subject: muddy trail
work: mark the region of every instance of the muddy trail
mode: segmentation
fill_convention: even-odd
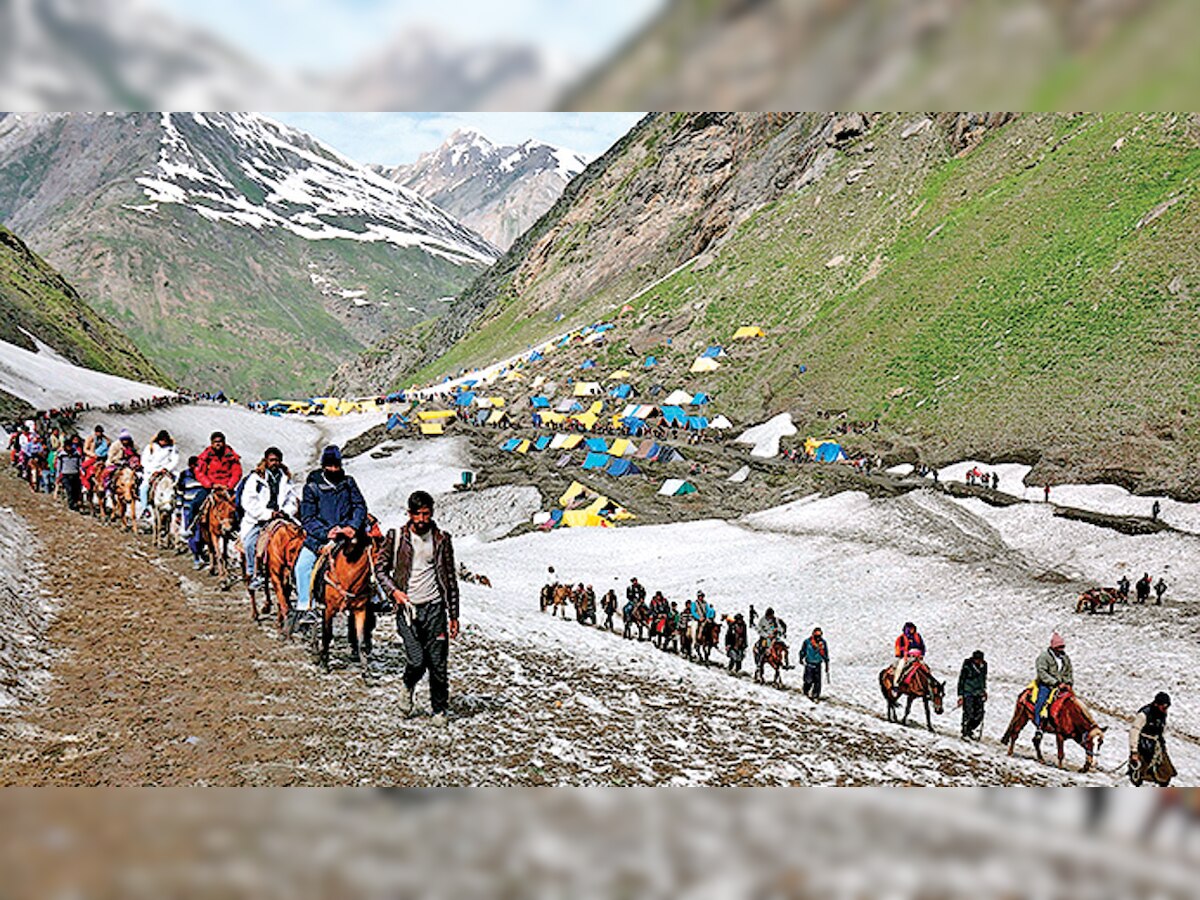
[[[588,665],[585,658],[489,637],[486,622],[471,621],[469,594],[464,597],[464,632],[451,650],[451,723],[440,730],[429,721],[426,687],[417,689],[417,715],[407,720],[393,707],[404,662],[391,620],[380,621],[370,682],[365,684],[339,636],[330,674],[319,672],[303,642],[281,643],[272,623],[254,624],[243,591],[222,592],[207,573],[194,573],[187,557],[153,549],[149,536],[135,537],[76,513],[6,476],[0,477],[0,501],[21,516],[39,538],[44,585],[60,602],[48,635],[52,677],[39,698],[3,713],[0,719],[0,783],[11,785],[201,785],[732,784],[927,782],[944,783],[1058,783],[1056,772],[1014,769],[997,759],[930,746],[906,765],[905,732],[887,733],[780,702],[775,690],[716,690],[707,678],[655,678]]]

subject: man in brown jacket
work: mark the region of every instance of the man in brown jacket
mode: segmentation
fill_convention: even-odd
[[[402,714],[410,715],[413,707],[413,690],[425,673],[429,672],[430,696],[434,724],[445,725],[449,696],[448,671],[448,641],[458,636],[459,594],[451,536],[439,530],[433,520],[433,499],[426,491],[415,491],[408,499],[408,522],[397,536],[393,573],[381,572],[379,578],[382,588],[397,603],[397,628],[404,645],[406,661],[400,704]]]

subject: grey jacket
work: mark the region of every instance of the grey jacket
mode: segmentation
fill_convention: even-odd
[[[1068,655],[1064,652],[1060,660],[1048,647],[1038,657],[1036,663],[1036,680],[1038,684],[1053,688],[1061,683],[1073,686],[1073,668]]]

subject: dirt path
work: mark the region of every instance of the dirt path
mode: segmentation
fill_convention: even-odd
[[[0,499],[30,524],[44,544],[47,587],[63,602],[47,637],[53,650],[52,678],[42,700],[0,717],[0,784],[118,785],[467,784],[742,784],[928,782],[953,783],[1056,782],[1052,771],[1021,771],[989,757],[935,746],[909,762],[903,732],[883,734],[814,714],[775,693],[714,690],[707,679],[653,679],[598,667],[549,647],[515,646],[493,638],[466,613],[464,633],[451,652],[452,724],[442,731],[430,726],[425,688],[418,690],[418,717],[404,720],[393,708],[403,663],[390,621],[380,624],[372,685],[365,685],[349,662],[344,641],[335,646],[334,672],[319,674],[302,644],[282,644],[271,625],[254,625],[241,591],[219,592],[206,574],[194,575],[186,558],[153,551],[148,537],[134,538],[91,519],[69,513],[52,498],[32,494],[6,474],[0,477]]]

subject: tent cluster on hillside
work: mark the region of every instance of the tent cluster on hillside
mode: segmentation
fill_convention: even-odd
[[[533,524],[545,530],[561,527],[614,527],[620,522],[635,518],[624,507],[607,497],[596,493],[578,481],[573,481],[569,488],[559,499],[559,508],[537,513],[533,518]]]
[[[249,408],[259,410],[274,415],[284,414],[315,415],[335,417],[355,413],[379,413],[386,412],[386,403],[405,400],[403,391],[384,397],[357,398],[319,397],[292,400],[280,399],[248,403]]]
[[[847,457],[840,444],[826,438],[820,438],[808,437],[804,445],[804,451],[807,456],[817,462],[830,462],[845,461]]]
[[[685,457],[676,448],[647,439],[640,442],[621,437],[610,441],[601,437],[559,433],[552,436],[544,434],[531,438],[511,437],[500,443],[499,450],[525,455],[531,452],[562,451],[565,455],[560,457],[557,465],[562,468],[572,463],[571,451],[578,449],[583,451],[581,466],[585,470],[600,471],[615,477],[623,477],[643,473],[638,462],[683,462]]]

